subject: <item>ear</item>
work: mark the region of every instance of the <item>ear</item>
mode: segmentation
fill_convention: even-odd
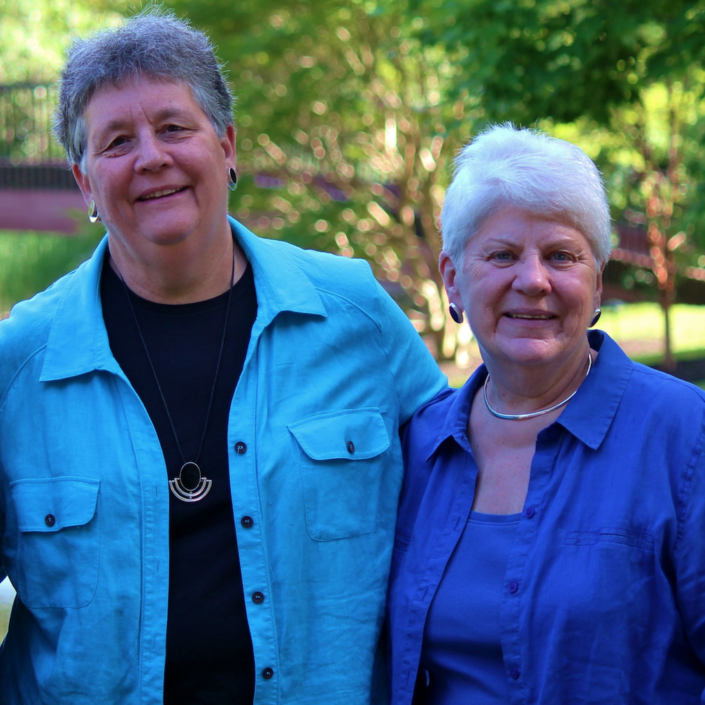
[[[451,258],[445,251],[441,251],[439,258],[439,269],[448,297],[450,303],[454,303],[462,312],[464,310],[458,287],[458,273],[456,267]]]
[[[594,309],[599,308],[601,302],[603,290],[603,274],[606,263],[600,266],[596,274],[596,285],[594,297]]]
[[[225,135],[220,140],[224,152],[226,167],[228,168],[235,168],[237,160],[236,157],[236,131],[234,125],[231,124],[226,127]]]
[[[88,176],[81,171],[79,165],[73,164],[71,168],[75,179],[81,191],[86,204],[89,205],[91,200],[93,200],[92,190]]]

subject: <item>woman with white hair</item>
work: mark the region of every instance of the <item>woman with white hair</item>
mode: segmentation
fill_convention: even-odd
[[[603,269],[610,252],[610,217],[600,174],[579,148],[541,133],[505,125],[488,129],[462,151],[444,206],[441,271],[456,322],[466,314],[485,362],[460,390],[443,392],[414,415],[401,434],[407,472],[401,494],[388,604],[392,704],[603,703],[695,704],[701,702],[705,685],[705,394],[693,386],[630,361],[606,333],[588,330],[598,319]]]

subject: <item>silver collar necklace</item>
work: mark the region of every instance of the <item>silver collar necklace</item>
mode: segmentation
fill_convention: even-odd
[[[483,388],[484,400],[487,408],[492,415],[500,419],[507,420],[525,420],[547,414],[567,404],[575,395],[580,387],[576,388],[566,399],[550,407],[533,412],[524,414],[505,414],[498,412],[491,407],[488,398],[487,392],[490,376],[488,372]],[[590,352],[588,350],[588,367],[584,380],[589,375],[592,365],[592,360]]]

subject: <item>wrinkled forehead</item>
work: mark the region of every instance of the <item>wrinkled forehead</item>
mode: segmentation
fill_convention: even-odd
[[[206,114],[196,101],[190,86],[183,82],[156,80],[151,78],[139,77],[119,84],[108,83],[102,86],[93,94],[83,113],[87,135],[91,139],[102,133],[127,128],[140,119],[155,123],[174,117],[207,119]]]
[[[554,238],[559,237],[571,239],[591,252],[596,261],[599,261],[598,243],[588,233],[584,223],[577,213],[561,210],[532,209],[524,204],[518,205],[499,199],[478,218],[475,224],[475,232],[468,242],[479,235],[488,232],[495,236],[511,234],[515,239],[522,240],[539,231],[545,234],[550,233]]]
[[[107,80],[97,84],[87,96],[82,113],[85,119],[87,113],[97,103],[103,103],[107,100],[116,103],[121,100],[148,100],[158,98],[162,100],[166,98],[173,100],[186,101],[197,105],[191,86],[186,82],[148,74],[137,73],[128,75],[116,80]]]

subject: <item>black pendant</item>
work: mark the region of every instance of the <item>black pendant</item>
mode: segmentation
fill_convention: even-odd
[[[194,462],[186,462],[180,470],[179,477],[169,481],[170,489],[172,493],[180,500],[186,502],[197,502],[204,498],[210,490],[212,485],[212,480],[203,477],[199,466]]]

